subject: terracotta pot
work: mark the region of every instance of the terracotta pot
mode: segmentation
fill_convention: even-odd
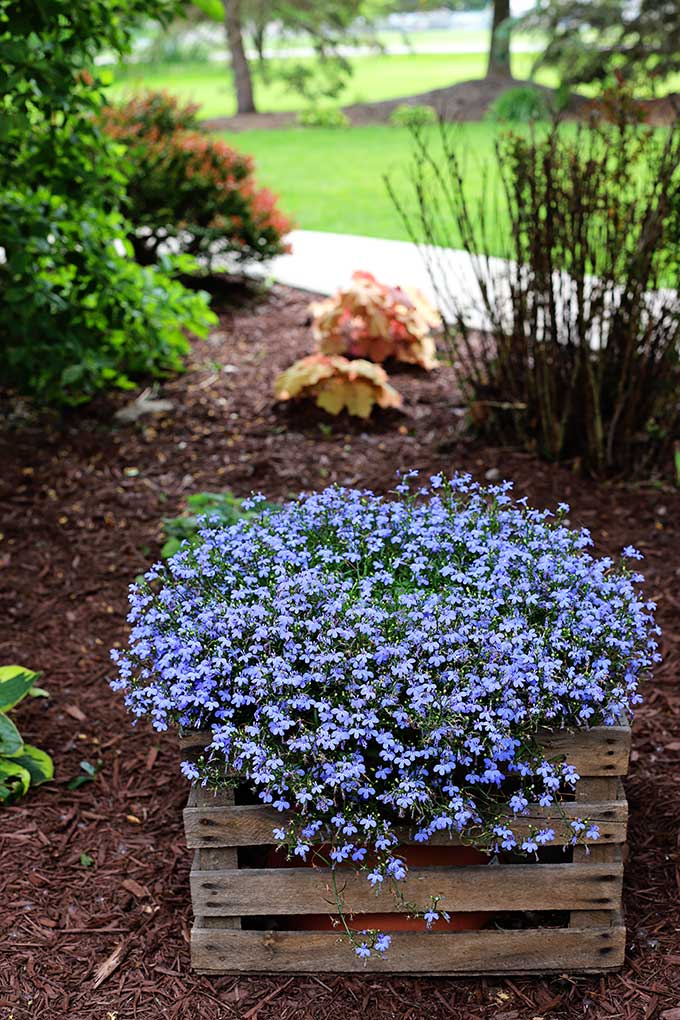
[[[398,848],[399,855],[410,868],[441,867],[462,867],[487,864],[491,860],[488,855],[469,847],[441,845],[405,845]],[[381,913],[359,913],[351,919],[347,919],[348,926],[353,930],[374,929],[386,932],[409,931],[423,931],[424,925],[422,918],[414,918],[405,913]],[[479,930],[487,924],[492,915],[486,912],[449,913],[450,921],[439,918],[428,930],[435,932]],[[339,916],[326,914],[293,915],[282,919],[287,930],[324,931],[339,930]],[[305,863],[298,859],[286,860],[285,851],[270,850],[266,866],[273,868],[324,867],[330,850],[330,846],[320,845],[315,854],[309,856]],[[347,868],[352,865],[340,865]]]

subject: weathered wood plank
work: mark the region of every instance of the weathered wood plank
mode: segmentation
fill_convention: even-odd
[[[622,785],[619,779],[604,777],[599,778],[584,778],[579,781],[576,792],[577,804],[587,817],[581,802],[607,798],[620,794]],[[608,845],[599,839],[593,846],[575,846],[573,852],[574,863],[592,864],[617,863],[622,861],[622,845]],[[596,909],[587,911],[573,910],[570,916],[570,927],[581,928],[600,928],[616,923],[616,912]]]
[[[623,867],[620,863],[592,864],[554,864],[501,865],[412,869],[400,888],[406,900],[426,907],[432,895],[440,896],[440,908],[450,911],[499,911],[588,909],[611,910],[620,905]],[[284,868],[211,871],[191,871],[192,904],[196,915],[287,915],[336,911],[330,871],[324,868]],[[408,907],[399,905],[387,890],[375,896],[365,876],[349,869],[337,875],[346,913],[380,911],[409,913]]]
[[[612,776],[627,774],[631,740],[630,726],[609,727],[603,726],[573,732],[568,730],[550,731],[543,731],[539,736],[548,757],[564,758],[573,765],[582,776]],[[194,751],[207,747],[211,740],[211,731],[197,731],[180,736],[180,747],[182,751]]]
[[[273,828],[287,825],[289,815],[261,805],[237,805],[233,807],[222,808],[202,799],[199,792],[199,804],[184,809],[184,825],[187,844],[190,848],[232,846],[252,846],[273,843]],[[600,845],[622,843],[626,839],[627,801],[623,798],[599,803],[563,803],[562,809],[566,818],[587,817],[600,827]],[[509,825],[518,836],[528,835],[530,827],[551,824],[555,829],[555,837],[548,845],[561,845],[566,841],[564,820],[554,809],[532,805],[529,815],[510,820]],[[443,845],[460,843],[459,839],[446,833],[438,833],[430,840],[431,844]],[[404,831],[402,842],[409,843],[409,833]]]
[[[334,932],[217,931],[194,926],[191,938],[192,967],[200,973],[291,973],[295,974],[333,972],[358,973],[399,973],[440,975],[596,972],[618,969],[624,961],[625,928],[620,926],[603,929],[535,929],[519,931],[487,931],[444,933],[394,933],[389,953],[383,959],[374,955],[364,964]]]

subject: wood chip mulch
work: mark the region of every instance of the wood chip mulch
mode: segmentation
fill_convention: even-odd
[[[0,663],[18,662],[42,671],[50,699],[29,699],[15,714],[26,739],[46,748],[55,757],[58,779],[0,815],[0,1020],[123,1020],[240,1018],[244,1020],[421,1020],[577,1020],[680,1020],[679,804],[680,748],[680,494],[668,486],[599,485],[516,452],[482,447],[456,434],[460,415],[447,369],[429,376],[399,371],[394,380],[406,397],[406,414],[386,413],[372,424],[338,421],[329,430],[320,416],[273,408],[270,389],[276,373],[310,348],[305,294],[277,287],[263,297],[226,310],[212,339],[195,345],[187,374],[165,384],[161,395],[175,403],[172,411],[123,426],[111,417],[129,395],[57,418],[33,418],[15,402],[4,418],[0,441],[2,471],[0,505]],[[132,725],[119,697],[109,691],[109,648],[125,641],[126,585],[158,555],[161,517],[178,513],[191,492],[231,488],[239,495],[258,488],[274,498],[337,481],[386,490],[399,468],[470,470],[479,478],[509,477],[538,506],[570,501],[572,523],[592,528],[599,552],[614,552],[631,542],[644,552],[649,594],[658,602],[665,660],[646,690],[646,702],[635,722],[632,770],[627,786],[632,815],[626,885],[628,957],[624,972],[612,976],[457,980],[326,976],[210,979],[193,975],[188,964],[190,854],[183,846],[181,811],[187,791],[180,777],[174,738]],[[69,791],[68,781],[83,773],[81,761],[100,768],[95,780]]]

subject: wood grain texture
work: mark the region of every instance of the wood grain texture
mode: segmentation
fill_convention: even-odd
[[[584,778],[579,781],[576,792],[577,804],[585,817],[589,817],[582,802],[602,799],[622,794],[622,785],[619,779],[603,777],[599,778]],[[623,845],[608,845],[601,839],[591,846],[575,846],[573,852],[574,864],[585,864],[620,863],[623,858]],[[616,923],[616,912],[595,909],[586,911],[572,910],[570,917],[570,927],[579,928],[599,928]]]
[[[598,972],[618,969],[624,961],[625,927],[619,926],[602,929],[534,929],[518,931],[489,931],[445,933],[394,933],[389,952],[384,959],[373,955],[364,965],[334,932],[216,931],[194,926],[191,937],[192,967],[200,973],[357,973],[401,973],[425,975],[502,974],[585,972]]]
[[[607,910],[618,908],[621,898],[623,864],[616,862],[600,864],[541,864],[456,867],[412,868],[400,888],[406,900],[425,909],[432,895],[440,896],[440,907],[446,911]],[[330,870],[322,868],[247,869],[191,872],[191,897],[196,915],[288,915],[336,911]],[[399,905],[389,891],[374,894],[364,875],[348,869],[337,876],[346,913],[375,912],[409,912],[408,906]]]
[[[239,805],[224,808],[214,802],[210,794],[199,794],[199,801],[189,805],[184,811],[184,825],[187,844],[190,848],[203,848],[227,846],[250,846],[271,844],[273,840],[273,828],[287,825],[288,815],[260,805]],[[587,804],[566,803],[561,807],[566,818],[587,817],[599,826],[601,843],[613,844],[624,842],[626,837],[627,802],[622,798]],[[555,829],[555,835],[548,845],[562,845],[566,840],[564,819],[553,809],[532,805],[529,815],[509,821],[510,827],[519,836],[527,835],[531,826],[543,826],[550,822]],[[440,845],[460,843],[459,839],[446,833],[437,833],[429,842]],[[402,833],[402,843],[412,842],[407,831]]]

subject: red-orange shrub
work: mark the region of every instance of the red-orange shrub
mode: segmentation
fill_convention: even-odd
[[[238,152],[223,141],[200,132],[195,107],[179,104],[175,98],[161,92],[134,98],[124,105],[107,107],[101,114],[105,131],[127,147],[129,168],[127,215],[136,229],[132,241],[138,259],[143,262],[156,261],[161,245],[169,242],[172,249],[209,258],[228,255],[236,261],[265,260],[288,250],[283,237],[291,228],[291,221],[278,209],[276,197],[267,189],[259,188],[254,177],[254,163],[251,157]]]

